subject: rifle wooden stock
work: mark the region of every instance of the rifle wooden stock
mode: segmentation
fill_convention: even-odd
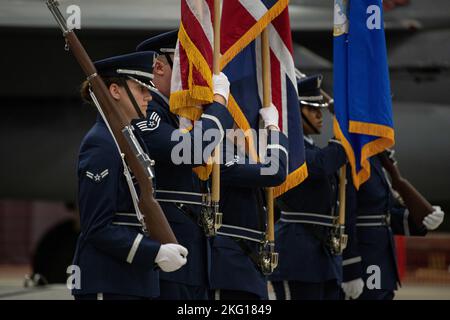
[[[138,182],[140,191],[139,204],[139,208],[144,217],[146,227],[150,237],[162,243],[178,243],[174,234],[160,206],[153,196],[153,187],[151,179],[147,175],[144,168],[135,155],[122,132],[123,128],[129,125],[123,112],[117,102],[111,96],[108,89],[99,75],[97,75],[95,67],[84,48],[73,31],[70,31],[64,34],[68,45],[87,78],[116,139],[121,151],[124,153],[126,161]]]
[[[399,193],[408,209],[411,216],[416,226],[420,227],[423,225],[422,222],[424,217],[433,212],[433,208],[431,204],[421,195],[417,189],[409,183],[409,181],[403,178],[398,168],[388,157],[386,153],[379,154],[383,166],[389,174],[391,176],[393,189]]]

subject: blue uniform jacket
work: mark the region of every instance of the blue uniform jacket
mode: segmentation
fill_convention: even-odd
[[[347,186],[347,223],[349,239],[347,247],[344,253],[343,260],[344,281],[348,281],[362,277],[365,282],[373,272],[369,270],[369,275],[367,268],[372,265],[379,266],[381,273],[381,289],[395,290],[400,282],[397,267],[394,234],[403,235],[426,235],[426,230],[423,226],[417,227],[409,216],[409,211],[394,201],[389,183],[384,173],[380,159],[376,156],[370,158],[371,170],[371,177],[356,191],[350,177]],[[383,226],[358,226],[358,216],[368,216],[383,215],[390,214],[390,224]]]
[[[328,237],[329,227],[292,222],[281,219],[276,223],[275,232],[275,240],[276,250],[279,254],[279,264],[270,279],[274,281],[290,280],[316,283],[336,279],[340,282],[342,278],[341,256],[332,255],[324,243]],[[279,207],[284,211],[330,215],[335,215],[337,211],[338,181],[337,173],[339,168],[346,163],[345,151],[339,143],[330,142],[327,147],[321,149],[305,138],[305,153],[308,170],[308,177],[304,182],[282,195],[279,202]],[[315,228],[314,233],[310,228]]]
[[[227,109],[219,103],[214,103],[205,108],[201,121],[196,122],[191,132],[181,133],[177,117],[169,111],[168,99],[157,93],[152,93],[153,99],[149,104],[147,111],[147,119],[145,124],[136,123],[135,127],[137,128],[149,151],[150,158],[155,160],[155,189],[160,190],[191,192],[200,192],[199,178],[193,173],[192,168],[202,163],[193,154],[203,155],[203,151],[210,142],[202,142],[201,137],[206,130],[211,129],[225,130],[232,127],[233,121]],[[176,236],[179,243],[188,249],[187,264],[178,270],[170,273],[160,272],[160,278],[166,280],[194,286],[208,286],[209,267],[210,263],[209,259],[210,251],[209,244],[201,227],[177,207],[176,203],[164,202],[159,202]],[[184,154],[187,163],[174,164],[172,157],[173,150],[177,150],[177,146],[189,147]],[[197,215],[200,213],[200,206],[193,205],[188,208]],[[172,133],[177,133],[175,141],[171,141]],[[195,142],[194,134],[198,134]],[[179,141],[187,142],[181,145]],[[195,159],[197,164],[193,164]]]
[[[123,165],[117,148],[104,122],[98,117],[97,121],[87,134],[82,142],[79,155],[78,170],[78,179],[79,183],[78,200],[81,222],[81,232],[78,240],[73,264],[79,266],[81,273],[81,288],[72,290],[74,295],[84,294],[107,293],[151,298],[159,296],[159,277],[154,261],[160,247],[159,243],[152,240],[143,234],[139,226],[130,226],[123,224],[124,220],[135,213],[129,190],[123,172]]]
[[[266,161],[264,164],[251,164],[246,160],[239,158],[221,165],[221,188],[220,209],[223,214],[223,224],[264,231],[266,222],[259,219],[260,211],[257,192],[263,192],[260,188],[276,186],[285,181],[287,174],[287,153],[288,145],[287,136],[272,130],[269,136]],[[267,299],[267,279],[257,268],[250,258],[246,255],[240,246],[230,236],[218,235],[211,240],[213,245],[212,258],[211,285],[212,289],[220,289],[244,291],[256,294],[263,299]],[[260,169],[269,167],[273,164],[275,169],[272,175],[262,175]],[[257,242],[246,241],[250,248],[257,252]],[[230,148],[223,153],[229,155],[235,151]],[[222,226],[219,232],[224,231]]]

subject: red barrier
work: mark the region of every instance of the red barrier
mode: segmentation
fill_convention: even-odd
[[[403,280],[406,273],[406,258],[407,260],[406,253],[406,241],[404,236],[395,236],[396,248],[397,259],[398,269],[401,282]]]

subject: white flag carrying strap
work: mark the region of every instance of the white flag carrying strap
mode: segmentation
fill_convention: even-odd
[[[127,183],[131,196],[135,210],[136,216],[142,226],[142,230],[146,233],[149,231],[146,228],[144,218],[140,210],[138,205],[139,199],[135,188],[133,183],[132,178],[127,165],[124,159],[124,153],[122,153],[116,139],[104,114],[94,93],[89,89],[90,95],[96,107],[103,119],[114,141],[122,160],[123,168],[124,168],[123,173],[125,175]]]

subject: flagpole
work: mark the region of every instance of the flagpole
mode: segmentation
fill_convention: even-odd
[[[221,17],[220,4],[220,0],[214,0],[214,38],[213,59],[213,73],[217,75],[220,73],[220,23]]]
[[[346,199],[346,166],[345,164],[340,168],[339,189],[339,225],[345,225],[345,219]]]
[[[214,0],[214,22],[213,27],[214,31],[213,64],[213,73],[216,75],[220,73],[220,14],[221,16],[220,7],[220,0]],[[213,154],[212,182],[212,190],[211,199],[216,213],[218,213],[219,208],[220,194],[220,150],[221,144],[219,143],[216,147]],[[219,225],[216,226],[219,227]]]
[[[274,205],[273,188],[266,188],[266,201],[267,219],[266,242],[262,252],[263,252],[261,259],[261,266],[263,273],[267,275],[271,274],[278,264],[278,253],[275,252],[274,220]],[[269,31],[267,27],[261,32],[261,57],[262,63],[263,97],[262,106],[263,108],[270,107],[271,103],[271,84],[270,61]]]
[[[333,253],[338,255],[342,254],[347,245],[348,236],[345,233],[345,226],[346,204],[346,163],[340,168],[339,187],[339,214],[337,223],[334,228],[333,233],[332,249]]]
[[[261,34],[262,67],[263,87],[263,108],[270,107],[271,102],[270,95],[270,85],[271,87],[270,78],[270,58],[269,35],[269,31],[266,27]],[[273,188],[266,188],[267,208],[267,229],[266,240],[273,242],[274,240],[274,207]]]

